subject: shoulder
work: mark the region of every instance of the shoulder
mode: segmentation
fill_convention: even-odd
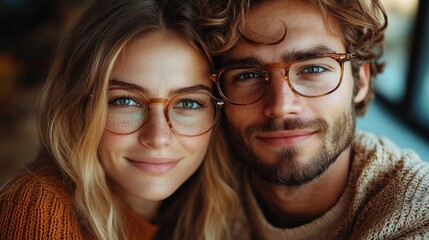
[[[411,149],[404,149],[399,147],[389,139],[385,137],[376,135],[368,132],[358,131],[353,139],[352,148],[355,155],[363,155],[367,158],[376,156],[379,159],[386,161],[404,160],[407,159],[413,161],[422,161],[418,155]]]
[[[18,205],[26,206],[30,208],[39,207],[54,201],[60,201],[65,206],[71,206],[71,200],[72,192],[71,187],[62,180],[60,176],[57,176],[47,170],[36,170],[38,171],[26,173],[18,178],[3,190],[1,201],[5,203],[16,203],[10,207]]]
[[[353,144],[354,157],[352,162],[351,183],[354,187],[355,194],[352,205],[356,215],[356,221],[354,234],[358,236],[366,236],[377,235],[383,238],[400,238],[406,236],[418,236],[429,235],[429,182],[429,164],[421,160],[417,154],[410,150],[404,150],[399,148],[386,138],[380,138],[368,133],[358,133]]]
[[[429,163],[422,160],[413,150],[407,149],[401,149],[388,139],[383,137],[379,137],[373,134],[362,132],[358,132],[356,135],[352,145],[352,152],[353,156],[352,161],[352,174],[356,174],[362,177],[378,179],[378,182],[384,179],[388,180],[401,179],[405,181],[409,178],[416,178],[421,180],[423,184],[429,180]]]
[[[68,238],[79,232],[79,227],[73,206],[72,194],[71,187],[66,184],[61,178],[46,171],[37,171],[33,173],[27,173],[19,178],[2,191],[0,202],[0,228],[2,229],[1,238],[13,239],[16,238],[34,239],[53,238]]]
[[[413,151],[399,148],[386,138],[380,138],[368,133],[358,133],[353,144],[353,154],[351,171],[350,176],[352,185],[355,184],[356,190],[366,194],[362,194],[367,196],[368,192],[375,193],[391,190],[392,197],[398,194],[403,199],[409,197],[411,202],[419,194],[426,194],[429,189],[429,163],[424,161]]]

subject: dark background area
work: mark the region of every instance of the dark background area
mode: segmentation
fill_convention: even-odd
[[[0,185],[8,180],[27,163],[36,157],[40,145],[38,137],[35,114],[37,101],[41,86],[45,79],[56,48],[59,42],[66,34],[67,30],[91,0],[0,0]]]

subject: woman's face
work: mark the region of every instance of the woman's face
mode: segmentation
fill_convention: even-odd
[[[105,129],[98,150],[99,155],[106,174],[114,184],[119,196],[134,202],[140,202],[144,200],[158,201],[168,197],[195,172],[202,162],[208,147],[211,131],[198,136],[184,136],[176,134],[170,129],[164,114],[164,105],[159,102],[151,103],[146,122],[143,127],[132,133],[122,134],[112,133],[120,129],[129,127],[130,122],[121,122],[122,118],[110,113],[119,112],[123,115],[128,111],[133,112],[144,104],[144,97],[137,92],[143,93],[147,99],[160,98],[169,99],[179,93],[205,89],[210,90],[212,85],[209,79],[209,65],[204,56],[179,36],[171,31],[157,31],[145,35],[132,41],[125,49],[114,68],[110,80],[110,87],[108,91],[108,118],[115,118],[115,129]],[[188,99],[188,102],[178,102],[170,109],[174,109],[196,110],[199,105],[198,100]],[[140,117],[135,117],[134,121],[141,121]],[[177,121],[184,121],[179,116]]]

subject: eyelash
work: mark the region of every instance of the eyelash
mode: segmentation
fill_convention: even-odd
[[[125,106],[121,106],[114,103],[120,99],[129,99],[137,103],[138,104],[140,103],[132,97],[125,95],[117,95],[119,96],[110,97],[108,100],[108,105],[115,105],[117,107],[123,107]]]

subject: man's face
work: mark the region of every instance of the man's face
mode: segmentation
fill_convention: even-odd
[[[280,185],[297,186],[307,183],[322,174],[350,144],[354,133],[355,125],[355,115],[353,103],[360,101],[365,94],[359,93],[353,97],[353,81],[350,62],[345,62],[344,67],[344,74],[342,82],[338,89],[329,95],[315,98],[307,98],[298,95],[291,90],[285,78],[283,69],[276,69],[270,70],[270,80],[267,94],[259,101],[250,105],[240,106],[228,104],[224,108],[229,128],[231,142],[242,158],[264,179],[271,183]],[[286,34],[282,42],[272,45],[257,45],[241,40],[236,47],[221,59],[221,64],[251,61],[263,65],[271,63],[285,62],[297,55],[310,52],[331,53],[342,53],[346,52],[338,25],[333,19],[329,19],[329,30],[325,25],[319,10],[306,1],[270,1],[256,7],[252,10],[248,16],[245,36],[257,42],[274,42]]]

